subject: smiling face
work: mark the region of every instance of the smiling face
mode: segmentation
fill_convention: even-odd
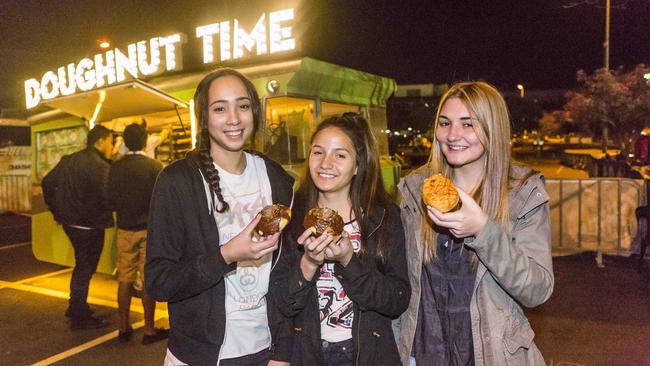
[[[468,169],[482,169],[483,162],[485,158],[485,148],[481,143],[474,129],[474,124],[480,123],[469,112],[467,108],[460,99],[454,97],[446,100],[441,109],[436,130],[436,140],[449,165],[456,169],[459,168]]]
[[[253,132],[253,116],[250,97],[243,82],[237,76],[227,75],[214,80],[209,87],[208,100],[208,130],[210,138],[210,152],[213,157],[234,152],[241,152],[246,142]]]
[[[328,127],[318,132],[313,138],[309,160],[310,177],[319,191],[323,193],[344,193],[347,197],[349,194],[351,182],[357,170],[357,156],[352,142],[348,136],[338,128],[334,127]]]

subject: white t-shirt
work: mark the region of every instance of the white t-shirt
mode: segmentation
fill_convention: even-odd
[[[224,341],[220,354],[220,359],[233,358],[256,353],[270,346],[271,342],[270,332],[268,326],[266,296],[268,289],[272,258],[272,253],[256,261],[237,262],[237,269],[225,275],[226,292],[225,306],[226,314],[226,325]],[[223,213],[213,212],[218,227],[221,246],[241,232],[244,228],[264,206],[272,203],[271,187],[264,160],[257,156],[246,153],[246,168],[241,175],[228,173],[215,164],[219,172],[221,191],[224,199],[229,205],[229,210]],[[218,202],[215,194],[213,202]]]
[[[353,310],[353,303],[347,296],[343,287],[334,274],[334,268],[335,262],[325,262],[320,268],[320,276],[317,281],[317,286],[319,297],[319,303],[321,327],[321,338],[329,342],[339,342],[352,338],[352,328],[354,315]],[[360,250],[361,240],[361,235],[359,229],[358,224],[355,220],[345,224],[344,229],[347,233],[355,254]]]

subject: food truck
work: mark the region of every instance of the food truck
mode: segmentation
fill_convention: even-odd
[[[26,120],[18,119],[0,118],[0,212],[9,211],[23,213],[31,211],[31,193],[32,189],[31,185],[30,176],[31,152],[29,140],[29,126]]]
[[[27,108],[49,109],[28,118],[32,136],[32,183],[36,186],[33,202],[32,231],[32,246],[35,257],[40,260],[65,265],[74,264],[74,253],[67,237],[45,206],[38,188],[42,179],[56,164],[62,156],[85,148],[86,133],[94,124],[102,124],[120,135],[126,125],[145,120],[148,132],[153,133],[165,129],[171,131],[168,138],[157,148],[156,158],[166,164],[182,157],[195,146],[197,129],[192,98],[197,84],[209,72],[221,66],[232,67],[244,74],[254,83],[262,102],[261,125],[252,148],[265,153],[282,164],[293,175],[300,175],[309,151],[309,140],[318,123],[326,117],[347,112],[359,112],[367,118],[378,137],[381,153],[388,155],[386,103],[396,88],[395,80],[296,54],[296,37],[293,31],[295,13],[293,7],[263,12],[247,30],[236,16],[219,22],[195,27],[195,37],[178,34],[157,36],[113,49],[57,68],[25,81],[25,99]],[[98,272],[113,273],[115,257],[115,230],[106,230],[104,247],[98,268]],[[201,48],[203,68],[186,72],[183,68],[183,51],[191,41]],[[399,166],[387,159],[382,159],[382,172],[389,190],[394,191],[399,175]]]

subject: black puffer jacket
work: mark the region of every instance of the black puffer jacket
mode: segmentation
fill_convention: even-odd
[[[377,209],[369,215],[368,222],[369,234],[362,238],[361,245],[365,247],[367,253],[362,256],[354,255],[347,267],[335,264],[335,275],[341,283],[354,306],[354,316],[352,334],[355,346],[355,365],[400,365],[400,361],[391,322],[406,310],[410,299],[410,287],[407,275],[404,235],[398,207],[392,204],[390,207]],[[296,239],[303,231],[301,218],[291,221],[289,229],[285,231],[284,240],[290,251],[290,255],[283,255],[271,276],[271,299],[285,316],[293,318],[294,332],[294,344],[291,365],[318,365],[322,363],[319,305],[316,283],[318,274],[310,281],[305,280],[300,269],[300,259],[303,253],[301,246],[296,243]],[[386,264],[379,268],[375,257],[380,229],[384,231],[390,243],[391,251]]]
[[[59,208],[60,214],[56,217],[60,223],[68,225],[75,225],[99,229],[109,228],[114,225],[112,210],[108,202],[107,193],[108,178],[110,163],[97,149],[92,146],[64,157],[59,164],[65,164],[65,169],[59,173],[63,176],[58,178],[47,176],[43,180],[50,179],[58,180],[59,189],[64,190],[65,206]]]

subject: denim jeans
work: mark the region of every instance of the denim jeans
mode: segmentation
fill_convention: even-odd
[[[90,315],[90,311],[87,301],[89,285],[92,276],[96,270],[103,247],[104,241],[104,229],[81,229],[65,225],[63,227],[66,234],[69,238],[74,249],[75,261],[75,265],[71,277],[69,307],[67,313],[71,318],[81,318]]]
[[[321,341],[322,345],[323,366],[349,366],[353,365],[354,353],[354,343],[352,339],[349,339],[344,341],[334,343],[323,340]]]

